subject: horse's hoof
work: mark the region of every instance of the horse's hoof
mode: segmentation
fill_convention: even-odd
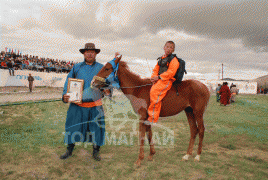
[[[187,155],[183,156],[182,161],[188,161],[190,155],[189,154],[185,154]]]
[[[138,160],[133,164],[137,167],[140,167],[141,166],[141,162],[142,161]]]
[[[200,155],[196,155],[196,157],[194,159],[195,162],[199,162],[200,160]]]
[[[153,161],[153,156],[151,155],[148,156],[148,161]]]

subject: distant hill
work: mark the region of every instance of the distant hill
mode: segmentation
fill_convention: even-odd
[[[222,81],[249,81],[247,80],[238,80],[230,78],[223,78]]]

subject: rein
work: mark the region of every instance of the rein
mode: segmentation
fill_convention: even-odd
[[[146,86],[151,85],[153,84],[146,84],[144,85],[137,86],[129,87],[120,87],[121,89],[124,88],[137,88]]]
[[[138,86],[126,87],[120,87],[120,89],[134,88],[145,87],[143,86],[153,85],[151,83],[149,84],[142,85]],[[111,86],[107,83],[102,81],[102,83],[108,86]],[[108,87],[104,88],[98,88],[101,89],[105,89]]]

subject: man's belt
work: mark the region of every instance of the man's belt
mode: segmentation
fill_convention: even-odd
[[[102,101],[100,98],[99,100],[92,102],[82,102],[82,104],[74,103],[77,105],[81,107],[92,108],[90,107],[101,106],[102,105]]]

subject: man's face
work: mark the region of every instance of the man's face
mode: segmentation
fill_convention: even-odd
[[[86,50],[84,53],[84,57],[86,62],[89,63],[93,63],[95,60],[97,53],[96,54],[95,50]]]
[[[168,56],[172,54],[174,52],[175,48],[174,44],[170,43],[166,43],[166,45],[164,47],[165,55]]]

